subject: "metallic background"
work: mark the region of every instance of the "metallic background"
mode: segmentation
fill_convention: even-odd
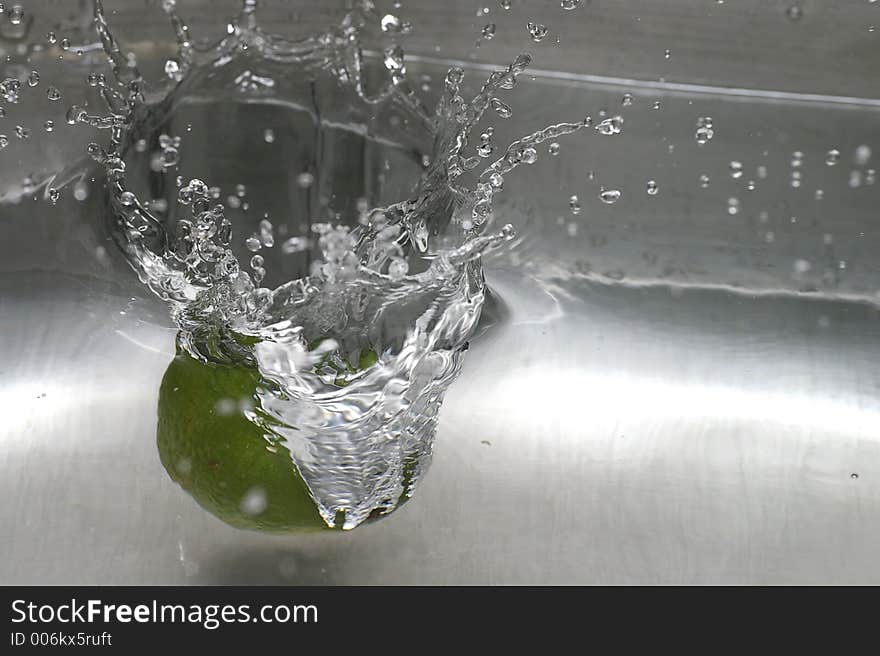
[[[874,255],[880,242],[880,185],[866,184],[867,170],[880,162],[880,87],[876,70],[880,47],[880,2],[730,2],[595,0],[568,14],[554,2],[517,2],[505,13],[494,2],[408,2],[400,13],[417,27],[407,41],[410,74],[439,80],[450,60],[463,60],[472,86],[524,46],[534,51],[536,73],[508,95],[515,118],[498,126],[499,143],[552,122],[619,110],[626,118],[623,134],[609,138],[583,132],[561,142],[561,153],[511,177],[500,214],[520,228],[515,247],[486,260],[494,323],[473,345],[443,407],[432,467],[411,502],[383,521],[344,534],[274,537],[231,529],[203,511],[165,475],[155,449],[158,383],[172,355],[174,333],[164,306],[142,287],[107,237],[98,182],[83,203],[66,194],[56,208],[22,194],[22,177],[55,175],[80,158],[90,134],[64,125],[63,113],[97,63],[88,53],[61,68],[47,58],[33,65],[65,94],[62,103],[17,106],[0,124],[12,141],[0,161],[0,583],[880,583],[880,271]],[[128,43],[147,65],[161,66],[170,36],[155,2],[106,0]],[[35,15],[30,38],[54,28],[88,45],[88,3],[36,0],[21,3]],[[342,3],[265,2],[261,11],[280,28],[304,32],[339,16]],[[179,0],[196,34],[214,34],[235,3]],[[29,142],[12,137],[16,121],[58,112],[51,138],[34,121]],[[713,116],[717,136],[702,148],[692,138],[698,116]],[[552,30],[541,45],[528,42],[524,22],[537,18]],[[801,188],[790,186],[792,152],[803,152]],[[14,56],[19,40],[6,24],[0,31],[0,47]],[[623,191],[613,207],[597,200],[600,184]],[[485,23],[497,22],[497,39],[474,46]],[[867,165],[852,162],[860,144],[875,151]],[[834,168],[823,163],[830,147],[843,154]],[[743,178],[730,178],[729,161],[744,163]],[[576,217],[567,208],[572,193],[584,207]],[[644,193],[648,178],[660,184],[659,196]],[[632,108],[619,107],[626,91],[636,96]],[[793,3],[803,10],[797,21],[785,13]],[[731,196],[740,199],[738,214],[727,213]]]

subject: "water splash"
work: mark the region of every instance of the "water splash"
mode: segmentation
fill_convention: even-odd
[[[480,255],[514,237],[511,225],[493,229],[495,196],[512,170],[538,161],[537,145],[556,139],[592,125],[591,119],[549,126],[512,142],[500,157],[479,171],[480,162],[494,153],[491,128],[483,132],[475,154],[471,154],[471,134],[489,112],[503,120],[513,112],[499,94],[513,87],[532,59],[526,53],[490,76],[473,99],[463,98],[463,70],[450,69],[436,111],[427,110],[407,80],[405,56],[393,38],[410,27],[393,15],[380,16],[370,2],[361,2],[336,26],[322,34],[294,41],[267,32],[256,22],[256,1],[246,0],[224,37],[211,47],[197,48],[173,0],[161,3],[177,42],[176,53],[165,62],[163,80],[148,82],[113,33],[100,0],[95,0],[95,26],[114,75],[89,77],[89,85],[98,88],[107,110],[97,114],[75,104],[66,121],[108,132],[108,144],[91,143],[88,153],[105,169],[112,234],[139,278],[169,304],[180,330],[178,344],[195,359],[258,369],[262,381],[256,418],[287,446],[327,525],[353,528],[369,517],[388,513],[412,492],[429,463],[438,414],[446,390],[459,373],[463,355],[479,318],[485,295]],[[220,189],[199,178],[169,180],[181,168],[187,146],[163,129],[179,111],[205,100],[250,105],[281,103],[310,111],[320,139],[342,132],[387,145],[393,141],[378,126],[387,118],[399,132],[404,128],[409,155],[421,169],[408,194],[381,204],[364,197],[325,217],[284,217],[284,238],[275,249],[275,225],[265,217],[252,234],[239,234],[234,214],[249,209],[245,188],[220,203]],[[381,50],[385,79],[374,85],[359,41],[371,30],[393,41]],[[263,253],[278,252],[284,257],[303,258],[305,271],[272,287],[262,285],[273,272]],[[335,181],[318,164],[295,178],[305,194],[321,190]],[[329,99],[349,113],[347,126],[324,114]],[[619,133],[622,119],[614,116],[599,133]],[[277,131],[261,126],[261,142],[275,144]],[[14,81],[5,81],[1,91],[12,96],[20,91]],[[154,198],[146,179],[165,191],[165,198]]]

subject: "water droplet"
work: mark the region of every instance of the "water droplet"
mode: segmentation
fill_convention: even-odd
[[[180,62],[174,58],[170,58],[165,63],[164,69],[165,73],[170,79],[178,82],[183,79],[183,71]]]
[[[537,160],[537,151],[532,147],[526,147],[522,152],[522,161],[529,165],[534,164]]]
[[[383,32],[390,33],[401,33],[403,24],[398,16],[391,14],[386,14],[381,18],[380,25]]]
[[[50,201],[52,205],[56,205],[60,197],[60,191],[54,188],[49,188],[47,192]]]
[[[245,239],[245,245],[248,250],[252,252],[258,252],[262,247],[262,242],[257,236],[251,236]]]
[[[555,156],[559,155],[560,149],[560,144],[556,142],[552,142],[549,146],[548,151],[550,155]]]
[[[494,38],[496,31],[496,25],[493,23],[489,23],[484,26],[481,32],[482,37],[487,40],[490,40]]]
[[[23,140],[29,138],[30,134],[30,129],[26,128],[21,125],[16,125],[14,131],[17,137]]]
[[[67,38],[63,38],[60,43],[62,49],[66,51],[69,50],[71,43],[69,39]]]
[[[657,195],[659,192],[659,187],[656,181],[652,180],[648,180],[646,187],[646,190],[649,195]]]
[[[60,92],[57,88],[53,87],[48,87],[46,93],[48,100],[52,101],[56,101],[60,100],[61,96]]]
[[[735,197],[730,197],[727,202],[727,210],[728,214],[732,215],[736,215],[739,211],[740,203],[739,199]]]
[[[658,101],[654,101],[653,106],[652,106],[654,110],[660,110],[662,109],[662,105],[661,101],[657,100]]]
[[[305,189],[311,187],[315,180],[314,175],[308,172],[302,172],[297,177],[297,185],[301,188]]]
[[[711,117],[699,117],[697,123],[697,128],[695,134],[695,139],[699,145],[704,145],[714,137],[713,121]]]
[[[621,131],[624,120],[622,116],[613,116],[615,117],[606,118],[596,125],[594,129],[601,134],[605,136],[609,136],[619,134]]]
[[[7,136],[3,134],[0,134],[0,149],[2,149],[6,148],[9,144],[9,140]]]
[[[569,200],[569,207],[572,214],[575,215],[579,214],[581,211],[581,205],[579,199],[577,195],[572,195]]]
[[[54,121],[50,120],[46,120],[44,123],[44,128],[47,133],[50,133],[54,131]]]
[[[857,188],[861,186],[863,178],[862,177],[862,172],[858,170],[854,170],[850,172],[849,183],[850,188]]]
[[[35,87],[39,84],[40,80],[40,75],[38,71],[34,70],[29,74],[27,82],[30,87]]]
[[[833,166],[837,164],[840,159],[840,151],[836,149],[832,149],[827,152],[825,161],[828,166]]]
[[[509,10],[511,8],[512,4],[511,0],[501,0],[500,3],[501,8],[505,10]]]
[[[531,37],[534,42],[539,42],[543,40],[546,36],[548,32],[548,28],[544,25],[539,23],[529,22],[527,26],[528,31]]]
[[[729,165],[730,174],[732,178],[737,179],[742,177],[743,173],[743,166],[741,162],[737,161],[731,161]]]
[[[19,5],[12,5],[8,11],[8,18],[11,24],[16,25],[21,24],[23,20],[24,14],[23,8]]]
[[[53,45],[57,43],[57,36],[55,32],[51,31],[46,34],[46,41],[47,41],[49,45]]]
[[[791,167],[796,168],[801,167],[803,163],[804,154],[800,151],[796,151],[792,154]]]
[[[498,98],[492,98],[490,102],[491,107],[499,117],[504,118],[508,118],[512,116],[512,111],[509,105],[508,105]]]
[[[622,106],[627,107],[632,106],[634,102],[634,98],[633,94],[629,93],[625,93],[622,98],[621,102]]]
[[[666,49],[664,52],[664,56],[667,60],[671,58],[671,51],[670,49]]]
[[[270,129],[265,129],[263,136],[265,142],[270,144],[275,142],[275,134],[274,130]]]
[[[396,44],[386,48],[384,51],[384,64],[386,69],[394,73],[403,73],[405,69],[404,60],[404,54],[402,48]]]
[[[580,0],[561,0],[561,6],[563,10],[570,11],[578,8],[580,4]]]
[[[700,186],[705,189],[709,186],[710,182],[710,178],[707,174],[703,173],[699,177]]]
[[[615,189],[607,190],[603,189],[600,193],[599,196],[602,202],[606,204],[613,204],[617,202],[620,198],[622,194],[619,190],[613,190]]]
[[[803,16],[803,10],[799,2],[791,5],[787,8],[785,13],[789,20],[796,22],[800,20]]]
[[[872,156],[872,152],[871,148],[867,145],[864,144],[857,147],[854,154],[854,160],[857,165],[862,166],[868,163]]]

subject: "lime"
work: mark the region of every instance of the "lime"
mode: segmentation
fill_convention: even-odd
[[[201,362],[178,347],[178,353],[165,372],[159,394],[157,440],[160,459],[168,474],[204,508],[226,523],[239,528],[281,533],[329,528],[319,514],[315,503],[288,450],[276,437],[245,417],[241,409],[253,406],[260,381],[258,371],[242,367]]]

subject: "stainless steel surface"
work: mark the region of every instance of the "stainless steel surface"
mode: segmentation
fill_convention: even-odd
[[[386,519],[348,533],[279,537],[234,530],[205,512],[167,477],[155,451],[158,383],[172,356],[174,332],[164,306],[143,288],[107,238],[98,181],[84,204],[66,196],[56,208],[26,198],[14,203],[25,171],[60,169],[89,140],[66,128],[38,146],[14,142],[0,157],[0,554],[0,583],[688,583],[701,582],[880,583],[880,273],[876,259],[880,186],[864,182],[865,171],[879,163],[877,87],[845,91],[852,100],[666,87],[646,73],[647,84],[617,85],[549,74],[523,81],[510,96],[516,118],[498,126],[499,142],[556,120],[623,110],[626,128],[618,138],[582,133],[561,142],[561,153],[513,176],[501,213],[521,230],[517,244],[485,262],[498,320],[472,347],[443,407],[432,467],[411,502]],[[759,88],[822,94],[839,82],[824,78],[845,60],[829,64],[812,90],[807,80]],[[411,63],[410,74],[442,75],[442,54],[425,51]],[[787,21],[774,28],[763,23],[753,45],[773,54],[768,38],[792,39]],[[698,116],[713,116],[717,136],[702,148],[692,138]],[[825,42],[842,44],[864,15],[842,14],[840,33],[829,28]],[[608,207],[597,199],[599,184],[623,190],[622,200]],[[801,188],[790,186],[792,152],[804,152]],[[641,28],[661,54],[675,35]],[[862,143],[874,148],[871,163],[855,166],[852,153]],[[676,3],[682,16],[701,16],[702,3]],[[569,196],[577,193],[584,209],[575,217],[568,209]],[[729,161],[744,162],[743,179],[730,178]],[[467,73],[472,85],[486,76],[476,61]],[[843,153],[836,167],[823,163],[830,147]],[[634,107],[618,110],[626,91],[636,94]],[[646,180],[657,179],[660,195],[645,194]],[[862,171],[862,185],[850,187],[852,170]],[[805,21],[821,5],[804,1]],[[727,212],[731,196],[741,201],[736,215]],[[706,190],[697,181],[703,172],[712,178]]]

